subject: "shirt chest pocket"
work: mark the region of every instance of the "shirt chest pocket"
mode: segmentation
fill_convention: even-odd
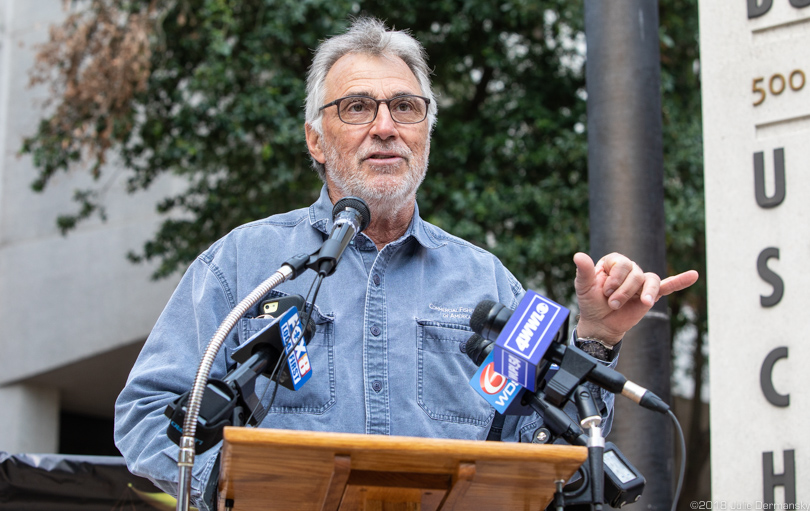
[[[419,405],[427,415],[436,420],[471,424],[479,426],[488,425],[494,414],[494,409],[470,386],[469,381],[477,368],[463,350],[472,332],[467,326],[417,319],[418,382],[417,397]]]
[[[316,328],[315,334],[307,344],[307,353],[312,371],[312,377],[296,392],[279,385],[270,413],[307,413],[318,414],[323,413],[335,404],[335,386],[333,318],[320,312],[316,309],[312,315]],[[239,323],[239,344],[243,344],[252,336],[273,322],[273,318],[242,318]],[[256,380],[256,393],[263,405],[267,406],[276,385],[264,376]],[[267,371],[273,371],[271,366]]]

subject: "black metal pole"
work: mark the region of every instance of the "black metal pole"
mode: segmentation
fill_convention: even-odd
[[[658,24],[658,0],[585,0],[585,24],[587,43],[587,61],[586,65],[591,256],[596,259],[615,251],[627,255],[644,269],[665,276],[665,230],[663,200],[663,171]],[[647,478],[647,485],[640,504],[643,508],[657,510],[669,509],[671,505],[673,457],[671,426],[667,417],[641,408],[620,396],[616,401],[616,417],[610,437]],[[639,324],[627,334],[622,346],[618,369],[630,379],[650,389],[665,400],[670,401],[670,339],[666,300],[662,299]]]

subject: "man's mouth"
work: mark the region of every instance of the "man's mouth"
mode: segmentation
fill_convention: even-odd
[[[366,159],[368,162],[369,160],[373,163],[392,163],[401,160],[402,156],[392,152],[376,152],[369,155]]]

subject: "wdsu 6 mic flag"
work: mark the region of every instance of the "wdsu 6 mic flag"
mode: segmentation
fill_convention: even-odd
[[[501,374],[494,369],[494,362],[493,353],[490,352],[471,379],[470,384],[475,391],[480,395],[494,408],[503,415],[529,415],[533,414],[533,409],[521,403],[525,389]]]
[[[528,290],[498,337],[492,353],[494,362],[494,370],[526,388],[532,392],[536,392],[537,371],[544,354],[554,340],[570,313],[568,309],[532,291]]]

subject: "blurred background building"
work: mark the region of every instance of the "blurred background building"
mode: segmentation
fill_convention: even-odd
[[[76,454],[118,454],[112,442],[113,405],[141,346],[180,277],[151,281],[149,265],[134,265],[125,258],[128,251],[138,249],[158,225],[155,200],[172,192],[177,184],[165,179],[147,193],[127,195],[122,174],[109,171],[104,178],[108,221],[87,220],[65,238],[54,223],[59,214],[73,211],[76,206],[70,199],[75,189],[84,187],[91,178],[86,172],[57,176],[45,193],[37,194],[30,189],[36,173],[30,156],[18,156],[24,137],[33,134],[42,115],[46,89],[29,87],[28,71],[33,63],[36,45],[47,40],[49,25],[65,17],[62,2],[47,0],[0,0],[0,322],[3,326],[0,343],[0,452],[62,452]]]

